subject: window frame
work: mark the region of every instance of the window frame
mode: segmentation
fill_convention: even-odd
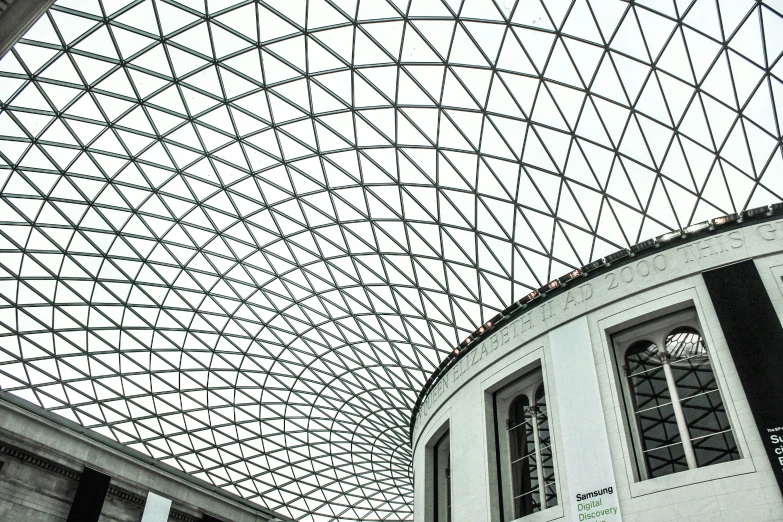
[[[501,520],[509,522],[532,519],[530,517],[554,515],[556,519],[559,514],[550,510],[561,506],[561,493],[558,486],[558,477],[553,425],[550,406],[551,398],[542,365],[527,368],[520,374],[507,381],[492,393],[493,422],[492,426],[496,460],[497,485],[500,516]],[[514,516],[514,486],[511,468],[511,439],[506,424],[510,414],[510,407],[518,397],[525,396],[529,405],[536,405],[536,394],[539,389],[543,389],[549,423],[549,446],[551,454],[551,463],[555,471],[552,484],[556,497],[556,503],[522,516]],[[541,451],[533,450],[538,460]]]
[[[433,513],[432,520],[435,522],[452,522],[452,502],[451,462],[450,431],[446,430],[437,440],[433,446],[432,456],[433,462],[432,466],[433,472],[432,480],[433,500]]]
[[[668,336],[683,329],[692,330],[699,334],[704,344],[706,355],[712,369],[716,387],[720,396],[739,457],[735,461],[744,459],[743,445],[738,432],[733,410],[727,406],[731,400],[731,394],[727,393],[718,375],[720,366],[715,361],[712,348],[706,337],[704,328],[701,326],[696,308],[692,306],[673,312],[669,311],[652,318],[646,318],[634,324],[607,332],[607,340],[612,352],[614,365],[617,371],[619,397],[628,433],[630,455],[633,462],[634,479],[639,482],[658,479],[714,465],[710,464],[652,478],[645,458],[641,430],[637,419],[633,393],[625,369],[627,351],[641,341],[647,341],[655,345],[660,352],[661,347],[665,347]],[[685,399],[679,397],[680,404]]]
[[[443,491],[444,482],[437,483],[439,476],[437,471],[438,459],[437,450],[445,448],[441,441],[448,441],[445,445],[449,452],[451,448],[451,420],[450,411],[445,411],[422,436],[425,441],[422,448],[424,452],[422,473],[415,475],[415,479],[420,480],[420,485],[414,484],[415,488],[422,487],[422,495],[416,499],[417,505],[420,501],[423,505],[422,515],[424,522],[443,522],[438,520],[437,496],[439,491]],[[449,466],[452,463],[449,457]],[[450,485],[454,486],[452,481]]]

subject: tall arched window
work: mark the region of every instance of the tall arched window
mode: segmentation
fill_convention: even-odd
[[[436,443],[434,448],[433,455],[434,460],[433,467],[434,474],[433,479],[434,501],[433,505],[434,513],[433,522],[452,522],[452,516],[451,466],[450,451],[450,439],[449,432],[446,432]]]
[[[557,497],[555,481],[555,468],[552,453],[549,422],[544,388],[540,371],[525,377],[496,393],[496,402],[503,405],[501,411],[505,410],[505,426],[500,427],[500,435],[501,482],[503,482],[503,508],[506,520],[513,520],[542,510],[557,504]]]
[[[679,393],[679,397],[692,444],[697,466],[702,467],[707,465],[738,459],[739,454],[703,339],[696,330],[689,328],[679,328],[668,335],[666,341],[666,351],[669,355],[673,378]]]
[[[658,328],[638,328],[645,336],[635,341],[627,333],[623,337],[632,339],[624,353],[624,367],[628,385],[630,408],[633,412],[644,469],[640,476],[651,478],[739,458],[739,454],[703,339],[697,329],[691,326],[667,327],[664,321]]]
[[[642,340],[631,346],[626,353],[626,370],[643,452],[648,474],[652,478],[688,469],[682,444],[682,440],[678,429],[668,383],[657,346],[650,341]]]

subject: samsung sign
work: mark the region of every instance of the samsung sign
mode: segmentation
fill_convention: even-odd
[[[574,522],[618,522],[622,520],[606,428],[602,416],[595,413],[603,411],[587,321],[586,317],[581,317],[549,332],[559,420],[568,486],[571,517]]]

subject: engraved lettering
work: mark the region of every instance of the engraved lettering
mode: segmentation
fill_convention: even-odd
[[[713,245],[709,238],[699,242],[697,253],[700,251],[700,257],[708,257],[716,253],[713,248]]]
[[[551,302],[544,302],[540,307],[542,315],[543,320],[545,321],[553,317],[552,307],[551,306]]]
[[[743,246],[744,240],[741,230],[736,230],[728,233],[728,237],[730,241],[730,247],[733,249],[740,248]]]
[[[768,241],[772,241],[776,239],[776,233],[775,229],[772,224],[766,223],[757,227],[757,232],[764,240]],[[732,237],[730,232],[729,237]],[[732,232],[733,233],[737,231]]]
[[[564,294],[554,299],[556,303],[553,308],[553,300],[545,300],[536,307],[505,325],[484,341],[470,353],[460,359],[451,371],[453,377],[444,376],[431,388],[430,392],[421,405],[414,424],[414,433],[419,434],[427,417],[450,390],[452,384],[457,382],[464,374],[474,371],[473,367],[496,350],[522,341],[525,333],[565,311],[570,310],[592,298],[594,294],[592,283],[584,282],[573,288],[569,287]],[[734,230],[718,235],[704,238],[678,247],[676,252],[686,264],[719,254],[744,247],[744,232],[740,230]],[[656,272],[660,273],[668,269],[668,254],[660,253],[637,261],[604,275],[608,291],[633,282],[634,278],[645,278]],[[764,242],[783,241],[783,221],[772,223],[764,223],[756,226],[755,231]]]
[[[718,235],[720,236],[716,236],[712,239],[717,243],[718,251],[719,252],[723,252],[723,251],[727,250],[724,246],[722,239],[723,239],[722,236]]]
[[[643,260],[638,263],[637,264],[636,268],[637,274],[638,274],[643,277],[647,277],[648,276],[650,272],[650,268],[649,263],[645,260]]]
[[[531,315],[532,314],[528,313],[521,317],[522,323],[522,332],[524,332],[532,328],[532,320]]]
[[[586,283],[581,286],[581,288],[582,300],[585,301],[589,300],[593,295],[593,289],[591,284],[590,283]]]
[[[564,308],[562,309],[567,310],[572,306],[574,306],[580,302],[575,299],[572,293],[572,291],[568,291],[565,302]]]
[[[686,258],[686,263],[689,263],[696,260],[691,250],[691,246],[690,245],[686,245],[681,247],[677,247],[679,252],[684,252],[684,254]]]

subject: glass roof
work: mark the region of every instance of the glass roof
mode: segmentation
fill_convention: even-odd
[[[528,0],[60,0],[0,62],[0,387],[236,494],[300,520],[411,520],[412,495],[408,422],[417,391],[442,358],[479,324],[541,284],[622,247],[712,217],[782,200],[783,181],[780,144],[783,103],[783,1],[689,0],[610,1]]]

